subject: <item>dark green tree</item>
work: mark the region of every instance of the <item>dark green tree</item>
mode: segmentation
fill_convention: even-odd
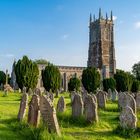
[[[29,60],[27,56],[23,56],[23,58],[19,60],[18,61],[16,65],[15,66],[15,72],[16,76],[17,80],[16,78],[19,88],[22,89],[23,89],[24,85],[27,89],[28,90],[29,88],[34,89],[36,86],[38,81],[39,71],[37,64],[34,62],[31,61],[33,60]]]
[[[140,89],[140,81],[135,79],[133,82],[131,90],[133,92],[138,92]]]
[[[79,91],[80,87],[80,83],[81,84],[79,79],[75,77],[71,78],[68,84],[68,90],[71,91],[75,91],[73,90],[78,91]]]
[[[36,59],[34,62],[38,64],[48,65],[49,62],[47,60],[43,59]]]
[[[42,71],[42,74],[43,84],[47,92],[48,91],[52,90],[52,92],[56,92],[56,90],[60,88],[61,81],[61,77],[60,72],[58,68],[58,67],[55,66],[51,64],[50,64],[44,68],[46,69]]]
[[[96,68],[93,68],[89,67],[85,69],[82,74],[82,83],[85,89],[90,93],[91,92],[95,92],[95,91],[100,85],[100,75]]]
[[[103,80],[103,86],[105,91],[107,92],[108,90],[109,89],[113,90],[111,91],[115,90],[116,86],[116,82],[114,78],[107,78]]]
[[[2,71],[0,71],[0,85],[3,84],[4,85],[6,81],[6,74]]]
[[[115,73],[114,77],[116,81],[116,87],[118,91],[122,91],[122,92],[126,91],[130,91],[131,89],[131,88],[133,81],[133,76],[128,72],[123,71],[121,70],[117,70],[116,75]]]
[[[140,60],[139,62],[133,65],[132,70],[133,73],[136,78],[136,79],[140,81]]]

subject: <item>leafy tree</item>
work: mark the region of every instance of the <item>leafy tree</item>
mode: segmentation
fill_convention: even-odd
[[[115,73],[114,77],[116,81],[116,87],[118,91],[122,91],[122,92],[126,91],[130,91],[131,89],[131,88],[133,81],[133,76],[129,73],[121,70],[117,70],[116,75]]]
[[[131,90],[133,92],[138,92],[140,89],[140,81],[139,81],[135,79],[133,82]]]
[[[132,70],[133,73],[136,78],[140,81],[140,60],[139,62],[133,65]]]
[[[35,60],[35,63],[40,64],[48,65],[49,62],[47,60],[43,59],[39,59]]]
[[[61,77],[60,72],[58,68],[58,67],[55,66],[51,64],[50,64],[44,68],[46,69],[42,71],[42,74],[43,84],[47,92],[48,91],[52,90],[52,92],[56,92],[56,90],[60,88],[61,81]]]
[[[6,81],[6,74],[2,71],[0,71],[0,85],[3,84],[4,85]]]
[[[34,89],[36,86],[38,81],[39,71],[37,64],[34,62],[31,61],[33,60],[29,60],[27,56],[23,56],[23,58],[19,60],[18,61],[16,65],[15,66],[15,72],[16,76],[17,80],[16,78],[19,88],[22,89],[23,89],[24,85],[27,89],[28,90],[30,89],[28,88]]]
[[[85,89],[89,92],[95,92],[95,91],[100,85],[100,75],[96,68],[89,67],[85,69],[82,74],[82,83]]]
[[[103,80],[103,86],[105,91],[109,91],[107,90],[109,89],[113,90],[111,91],[115,90],[116,86],[116,82],[114,78],[107,78]]]
[[[74,90],[78,91],[80,88],[80,80],[78,78],[74,77],[72,78],[71,78],[68,84],[68,90],[70,91],[74,91]]]

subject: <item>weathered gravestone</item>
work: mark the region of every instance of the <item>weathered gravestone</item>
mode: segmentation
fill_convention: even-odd
[[[61,96],[58,101],[57,106],[57,111],[60,112],[64,112],[66,108],[65,101],[63,96]]]
[[[126,128],[132,128],[132,129],[137,127],[137,118],[133,111],[131,107],[127,106],[125,107],[124,107],[121,113],[119,119],[120,117],[120,123],[121,127]]]
[[[75,94],[72,104],[72,116],[74,117],[78,117],[82,115],[83,113],[83,102],[81,96],[79,94]]]
[[[120,110],[124,107],[126,106],[126,94],[123,92],[119,92],[118,97],[118,107]]]
[[[116,101],[118,96],[118,93],[116,89],[112,91],[112,101]]]
[[[40,100],[38,95],[33,95],[31,100],[29,104],[28,120],[28,123],[33,126],[36,127],[38,126],[40,120],[40,116],[39,105]]]
[[[94,100],[92,96],[88,94],[85,99],[85,116],[87,121],[91,123],[94,122],[98,122],[97,106],[97,105]]]
[[[41,90],[39,88],[35,88],[34,93],[39,96],[41,96]]]
[[[22,93],[26,93],[26,87],[23,87],[22,92]]]
[[[112,98],[112,90],[110,89],[108,89],[108,95],[107,93],[108,100],[111,100]]]
[[[71,102],[72,103],[74,99],[74,97],[76,94],[75,90],[74,92],[73,90],[70,94]]]
[[[45,96],[41,96],[40,108],[41,114],[43,121],[43,122],[48,128],[48,130],[51,134],[51,132],[58,133],[56,134],[61,135],[58,122],[55,109],[53,106],[52,102],[49,97]]]
[[[140,93],[136,93],[136,106],[138,111],[140,111]]]
[[[106,106],[106,96],[104,92],[102,91],[98,91],[98,93],[96,94],[98,105],[99,108],[105,108]]]
[[[129,94],[127,94],[126,97],[126,106],[128,106],[132,108],[134,113],[136,114],[136,102],[133,96]]]
[[[18,114],[18,120],[21,121],[22,121],[25,116],[26,112],[26,110],[28,102],[28,95],[24,93],[22,96],[21,103],[20,101],[20,106]]]

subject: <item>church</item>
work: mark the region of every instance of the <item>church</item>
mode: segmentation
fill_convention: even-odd
[[[106,14],[106,17],[104,18],[101,12],[101,9],[99,9],[99,15],[97,19],[95,16],[90,15],[89,24],[89,45],[88,56],[87,67],[92,67],[96,67],[99,71],[101,75],[102,79],[111,77],[115,74],[116,70],[115,50],[114,43],[114,29],[113,16],[112,11],[110,17]],[[64,91],[67,91],[68,87],[68,82],[70,78],[75,76],[80,79],[81,79],[82,73],[83,71],[86,67],[66,66],[58,66],[59,69],[61,74],[62,80],[62,89],[63,87]],[[42,80],[41,71],[46,68],[45,67],[46,65],[39,64],[38,66],[39,70],[39,75],[37,87],[43,90],[43,84]],[[11,75],[11,86],[15,89],[17,85],[16,84],[16,76],[14,70],[14,65],[13,68]]]

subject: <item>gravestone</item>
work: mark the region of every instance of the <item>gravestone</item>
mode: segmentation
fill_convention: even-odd
[[[81,96],[79,94],[75,94],[72,104],[72,116],[74,117],[78,117],[82,115],[83,113],[83,102]]]
[[[107,97],[108,95],[108,100],[111,100],[112,98],[112,90],[110,89],[108,89],[108,93]]]
[[[99,108],[105,108],[106,106],[106,96],[104,92],[102,91],[98,91],[98,93],[96,94],[98,105]]]
[[[26,87],[23,87],[22,91],[23,95],[25,93],[26,95]]]
[[[29,88],[28,93],[28,95],[31,95],[29,96],[33,95],[33,92],[31,88]]]
[[[35,88],[35,89],[34,93],[39,96],[41,96],[41,90],[39,88]]]
[[[63,96],[61,96],[58,101],[57,106],[57,111],[60,112],[64,112],[66,108],[65,101]]]
[[[132,108],[128,106],[127,106],[125,107],[124,107],[121,113],[119,118],[120,120],[120,124],[122,128],[132,128],[133,129],[137,127],[137,118],[135,114],[134,113]]]
[[[33,95],[31,100],[29,104],[28,120],[28,123],[33,126],[36,127],[38,126],[40,118],[39,104],[40,100],[38,95]]]
[[[85,116],[87,121],[91,123],[94,122],[98,122],[97,106],[97,105],[94,100],[92,96],[88,94],[85,99]]]
[[[70,94],[71,102],[72,103],[74,99],[74,97],[76,94],[75,90],[74,92],[73,90]]]
[[[127,101],[126,97],[127,95],[123,92],[119,92],[118,97],[118,107],[120,110],[124,107],[126,106],[126,99]]]
[[[43,121],[43,123],[48,127],[48,131],[51,133],[52,132],[58,133],[56,134],[61,135],[58,122],[55,109],[52,103],[52,102],[48,96],[41,96],[40,109],[41,114]]]
[[[117,99],[118,93],[116,89],[112,91],[112,101],[116,101]]]
[[[133,96],[129,94],[127,94],[126,97],[126,106],[128,106],[132,108],[134,113],[136,114],[136,102]]]
[[[138,111],[140,111],[140,93],[136,93],[136,106]]]
[[[26,110],[28,102],[28,95],[27,94],[23,94],[22,97],[20,104],[20,106],[18,114],[18,120],[21,121],[24,119],[26,112]]]

